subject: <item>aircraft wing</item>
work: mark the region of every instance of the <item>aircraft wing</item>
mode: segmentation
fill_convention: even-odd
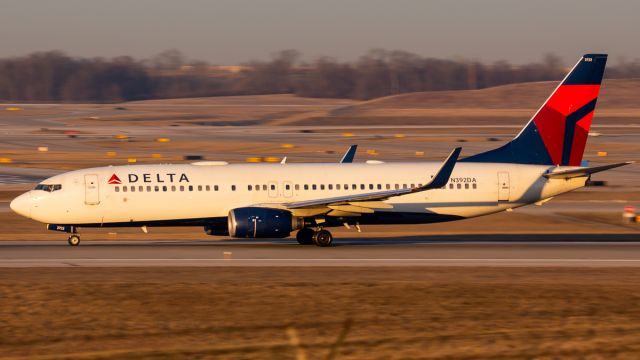
[[[591,174],[627,165],[634,163],[633,161],[625,162],[592,167],[588,167],[551,172],[541,175],[549,179],[569,179],[577,177],[583,177],[590,176]]]
[[[340,210],[346,212],[373,212],[372,208],[389,208],[392,206],[382,202],[388,198],[440,188],[446,185],[456,164],[461,148],[459,147],[454,149],[444,162],[434,177],[427,183],[420,187],[390,190],[326,198],[315,199],[288,203],[283,204],[286,209],[296,209],[326,207],[335,210]],[[369,210],[358,211],[356,210],[369,209]]]

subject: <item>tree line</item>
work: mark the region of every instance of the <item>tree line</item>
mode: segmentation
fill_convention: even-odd
[[[52,102],[109,102],[169,98],[288,93],[309,97],[367,99],[407,92],[476,89],[512,83],[554,80],[561,79],[567,69],[560,59],[552,54],[545,55],[540,61],[517,66],[504,61],[489,63],[460,59],[437,59],[400,51],[372,50],[355,61],[343,62],[324,56],[311,62],[303,62],[298,51],[288,50],[277,53],[270,60],[247,62],[233,71],[228,71],[201,61],[187,61],[179,51],[168,50],[150,59],[138,60],[125,56],[108,59],[72,57],[58,51],[34,53],[26,56],[0,59],[0,101]],[[607,78],[625,78],[640,77],[640,60],[620,62],[614,66],[609,66],[606,72]]]

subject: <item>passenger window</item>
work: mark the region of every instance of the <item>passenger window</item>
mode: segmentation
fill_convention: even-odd
[[[477,189],[477,184],[475,183],[473,183],[472,186],[473,189]]]
[[[188,191],[193,191],[193,189],[194,189],[192,185],[189,185],[188,187]]]
[[[155,192],[158,192],[159,190],[159,186],[156,185],[154,188]]]
[[[352,184],[352,188],[353,190],[357,190],[357,184]]]
[[[395,184],[395,188],[396,190],[400,188],[399,184]]]
[[[202,185],[198,185],[197,189],[199,190],[197,191],[202,191],[203,188]]]
[[[139,192],[143,192],[144,191],[144,187],[143,186],[139,186],[138,189]]]
[[[469,189],[469,184],[467,183],[465,183],[465,189]]]
[[[214,185],[214,191],[219,191],[219,186],[218,185]]]
[[[360,184],[360,188],[361,190],[365,190],[365,184]]]
[[[415,184],[411,184],[411,188],[415,188]]]
[[[248,187],[248,191],[252,191],[252,185],[248,185],[247,189]]]
[[[162,186],[162,191],[165,192],[167,191],[167,186]]]
[[[344,190],[348,190],[349,189],[349,185],[348,184],[344,184]]]
[[[325,185],[323,184],[320,185],[320,190],[324,190],[325,189]]]
[[[127,187],[125,186],[123,186],[122,189],[123,192],[127,192]]]
[[[179,186],[179,191],[184,191],[184,186]]]
[[[136,189],[135,186],[131,186],[130,189],[131,192],[135,192]]]
[[[276,188],[275,184],[271,184],[270,187],[271,190],[276,190]]]
[[[449,184],[449,189],[453,189],[454,188],[454,184],[452,183]]]
[[[147,192],[151,192],[152,188],[151,186],[147,186]]]
[[[210,191],[211,190],[210,185],[206,185],[206,187],[205,185],[206,191]]]
[[[316,184],[312,184],[312,190],[316,190],[317,188]]]
[[[119,192],[120,190],[119,186],[116,186],[115,188],[115,192]]]
[[[403,184],[403,189],[407,189],[408,188],[407,184]]]
[[[374,185],[373,184],[369,184],[369,189],[372,190],[374,189]]]
[[[176,186],[174,185],[172,186],[171,187],[171,191],[174,192],[176,191]]]
[[[255,185],[255,191],[260,191],[260,185]]]
[[[236,185],[232,185],[231,188],[232,191],[236,191]]]
[[[333,184],[328,184],[328,188],[329,190],[333,190]]]
[[[299,184],[295,184],[295,190],[300,190],[300,188]]]
[[[266,185],[262,185],[262,189],[263,191],[267,191],[267,185],[265,184]]]
[[[341,189],[341,185],[340,184],[336,184],[336,190],[340,190]]]
[[[391,185],[390,184],[386,184],[386,189],[389,190],[391,189]]]
[[[380,190],[382,189],[382,185],[381,184],[377,184],[377,189]]]
[[[459,182],[457,185],[457,189],[461,189],[461,185]]]
[[[289,184],[285,184],[285,188],[286,190],[290,190],[290,185]]]

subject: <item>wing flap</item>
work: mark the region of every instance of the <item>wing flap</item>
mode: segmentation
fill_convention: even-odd
[[[352,201],[348,203],[351,205],[368,208],[379,209],[392,209],[394,206],[390,204],[386,203],[382,201]]]
[[[329,205],[327,206],[329,209],[336,210],[345,212],[358,213],[374,213],[374,210],[370,208],[350,205]]]
[[[327,216],[338,217],[348,217],[361,216],[361,213],[345,212],[347,211],[337,210],[332,210],[326,214]]]

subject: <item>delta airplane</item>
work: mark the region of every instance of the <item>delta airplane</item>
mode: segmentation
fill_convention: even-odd
[[[354,148],[350,149],[341,163],[229,164],[225,162],[202,162],[178,165],[134,165],[102,167],[73,171],[51,177],[11,202],[10,207],[18,214],[48,224],[48,229],[70,233],[68,244],[79,245],[78,229],[84,227],[140,227],[146,232],[148,226],[202,226],[207,234],[243,238],[263,238],[286,237],[296,230],[299,244],[332,245],[333,235],[326,229],[338,226],[357,227],[362,224],[409,224],[453,221],[494,213],[534,203],[541,203],[561,194],[583,187],[592,174],[631,163],[627,162],[593,167],[583,166],[582,159],[607,59],[605,54],[588,54],[583,56],[516,137],[508,143],[496,149],[459,159],[461,149],[456,147],[442,163],[433,162],[384,163],[379,161],[352,163]]]

